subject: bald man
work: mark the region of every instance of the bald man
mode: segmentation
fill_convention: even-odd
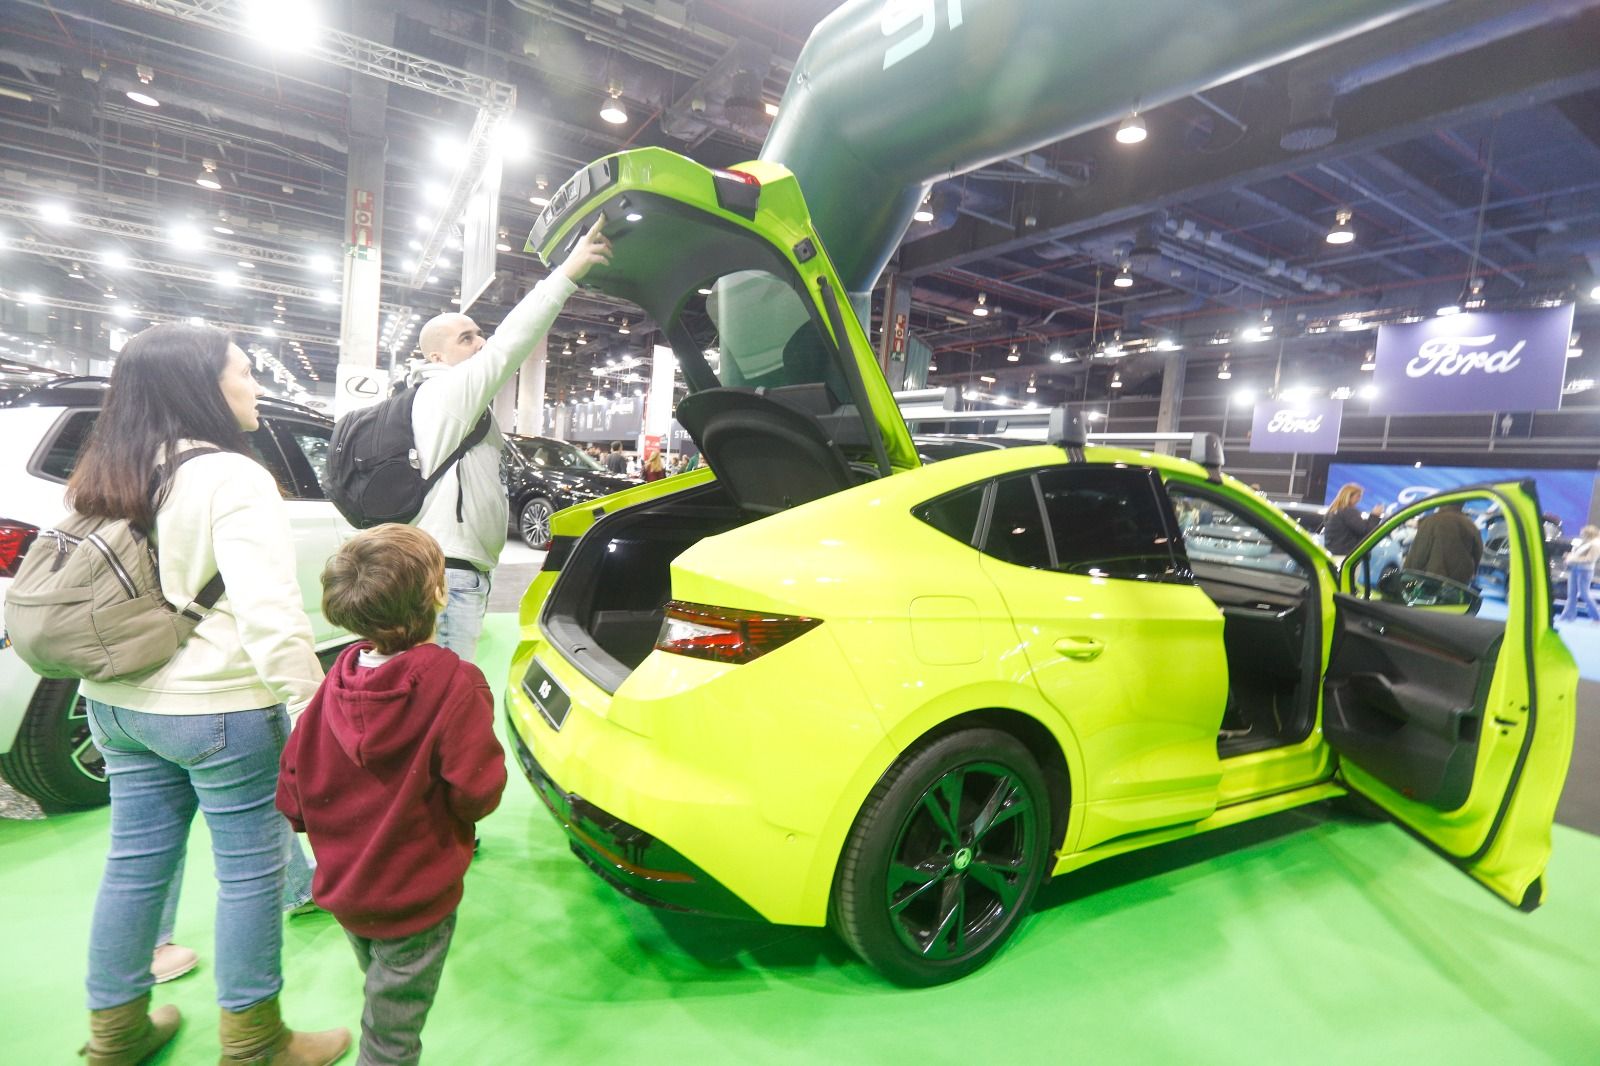
[[[506,317],[492,338],[486,339],[472,318],[460,313],[440,314],[425,324],[418,338],[424,361],[413,409],[413,431],[422,475],[427,478],[469,437],[477,440],[433,486],[413,523],[438,540],[446,557],[446,603],[439,616],[437,642],[472,662],[485,613],[492,571],[504,546],[509,516],[506,494],[500,480],[500,453],[504,440],[487,409],[496,394],[504,387],[546,333],[583,276],[597,263],[610,262],[611,249],[598,220],[554,273],[537,285]]]

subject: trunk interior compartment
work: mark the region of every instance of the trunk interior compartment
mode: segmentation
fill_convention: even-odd
[[[568,661],[610,694],[652,651],[670,595],[670,563],[701,539],[736,528],[754,517],[736,507],[720,484],[712,482],[602,518],[582,537],[566,561],[539,621],[548,639]]]

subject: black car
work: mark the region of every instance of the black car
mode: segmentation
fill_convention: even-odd
[[[572,505],[632,487],[636,481],[608,473],[599,463],[571,444],[548,438],[507,434],[501,465],[502,480],[506,486],[513,526],[523,541],[532,548],[544,549],[550,541],[550,517],[554,512]]]

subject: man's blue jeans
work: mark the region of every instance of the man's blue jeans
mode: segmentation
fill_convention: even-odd
[[[195,810],[202,811],[209,827],[219,888],[216,919],[216,978],[219,1006],[237,1012],[278,994],[281,988],[282,896],[286,863],[285,822],[274,806],[279,759],[290,725],[283,706],[208,715],[165,715],[130,710],[88,700],[89,720],[95,743],[105,757],[111,792],[111,843],[90,932],[88,1008],[105,1009],[135,1000],[151,989],[150,962],[167,893],[185,850]]]
[[[447,602],[437,621],[436,643],[453,651],[464,661],[473,662],[486,610],[491,581],[488,573],[451,568],[446,570]]]

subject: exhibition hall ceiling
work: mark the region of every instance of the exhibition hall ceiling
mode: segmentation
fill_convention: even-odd
[[[935,184],[892,269],[913,281],[910,329],[934,348],[934,381],[1018,396],[1030,380],[1040,401],[1105,393],[1113,373],[1128,394],[1156,387],[1167,349],[1181,345],[1192,362],[1291,365],[1302,380],[1350,384],[1372,343],[1370,326],[1456,306],[1521,307],[1575,300],[1580,348],[1600,349],[1600,253],[1600,2],[1454,0],[1382,30],[1141,113],[1146,139],[1122,144],[1117,122]],[[339,329],[348,150],[353,136],[349,94],[358,64],[402,57],[516,86],[516,102],[500,205],[499,275],[472,313],[491,325],[545,270],[520,248],[544,197],[584,163],[627,146],[660,145],[720,167],[756,156],[806,36],[836,4],[825,0],[295,0],[256,5],[215,0],[10,0],[0,39],[0,282],[6,347],[104,352],[109,329],[138,327],[153,314],[227,322],[266,346],[313,392],[333,379]],[[449,246],[420,286],[413,275],[477,112],[468,101],[387,81],[383,304],[406,322],[450,308],[461,266]],[[551,383],[565,397],[594,389],[596,363],[640,351],[650,327],[618,333],[623,308],[587,294],[571,301],[553,333]],[[367,43],[340,64],[305,51],[317,24]],[[219,11],[248,33],[206,24]]]

